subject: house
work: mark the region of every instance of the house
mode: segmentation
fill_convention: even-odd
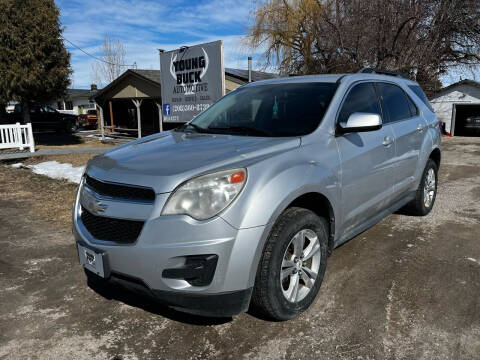
[[[466,118],[473,116],[480,116],[480,83],[472,80],[462,80],[462,81],[449,85],[430,97],[430,102],[438,118],[444,125],[444,130],[448,136],[461,135],[471,135],[464,130]]]
[[[104,128],[117,132],[128,133],[143,136],[178,127],[179,123],[168,123],[160,124],[160,115],[162,100],[161,95],[160,70],[151,70],[129,69],[108,85],[94,94],[93,99],[102,111]],[[225,68],[225,94],[248,82],[248,70]],[[277,75],[252,70],[252,80],[257,81],[274,77]],[[139,125],[137,119],[137,109],[139,109],[141,121]]]
[[[92,84],[90,89],[67,89],[65,97],[52,101],[49,105],[54,108],[63,113],[77,115],[81,114],[85,114],[87,110],[95,109],[95,103],[92,97],[97,92],[97,88],[96,84]]]

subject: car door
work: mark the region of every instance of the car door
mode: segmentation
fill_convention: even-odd
[[[355,232],[383,210],[390,205],[393,189],[393,160],[395,153],[395,145],[393,132],[389,123],[384,123],[379,130],[364,132],[347,133],[336,137],[341,164],[341,192],[343,215],[343,221],[344,237]],[[343,102],[336,123],[346,123],[350,115],[357,112],[382,114],[380,104],[372,82],[362,82],[356,84],[350,89]]]
[[[40,106],[36,104],[32,104],[30,107],[30,121],[32,125],[33,130],[36,131],[40,131],[44,130],[44,124],[42,111]]]
[[[61,121],[61,117],[59,113],[55,110],[46,105],[45,105],[41,107],[43,120],[44,128],[50,130],[57,130],[62,125]]]
[[[396,146],[395,163],[395,168],[393,177],[394,181],[394,196],[397,200],[410,191],[414,182],[414,177],[419,161],[419,154],[426,131],[426,125],[425,121],[420,115],[417,107],[414,103],[401,87],[392,83],[382,82],[378,82],[376,85],[381,102],[383,112],[391,127],[395,137]]]

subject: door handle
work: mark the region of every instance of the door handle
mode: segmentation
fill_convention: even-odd
[[[394,139],[389,136],[385,136],[387,137],[384,137],[384,139],[382,143],[383,145],[388,147],[389,146],[394,142]]]
[[[418,124],[417,129],[417,131],[422,132],[424,128],[425,127],[421,124]]]

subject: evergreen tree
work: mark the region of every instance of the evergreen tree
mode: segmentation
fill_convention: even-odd
[[[70,62],[70,55],[67,51],[61,38],[62,30],[59,20],[59,10],[53,0],[0,0],[0,102],[17,101],[23,105],[25,123],[29,121],[29,104],[36,102],[44,103],[64,95],[69,82],[69,77],[71,73]]]

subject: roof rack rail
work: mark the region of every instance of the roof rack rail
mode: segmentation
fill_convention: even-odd
[[[405,74],[400,72],[383,69],[373,68],[364,68],[360,70],[359,69],[358,73],[373,73],[377,74],[393,76],[409,79],[409,77]]]

